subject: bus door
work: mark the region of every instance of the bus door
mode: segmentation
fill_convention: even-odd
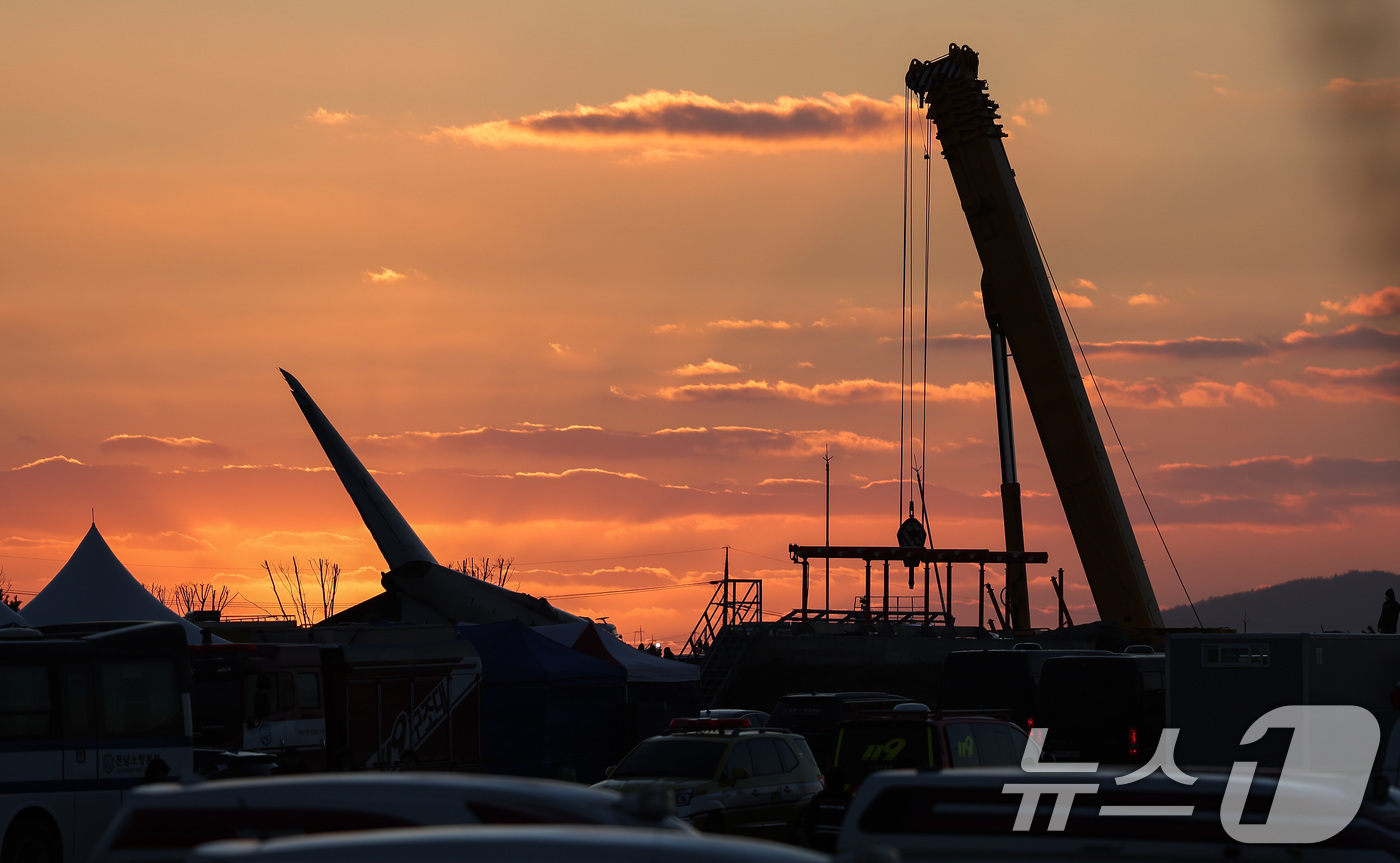
[[[173,661],[169,657],[132,658],[98,660],[93,684],[98,696],[98,788],[123,791],[144,782],[193,778],[193,757],[186,712],[188,700],[180,689]]]
[[[58,666],[59,693],[63,741],[62,768],[65,787],[76,793],[73,817],[73,847],[77,849],[91,848],[107,825],[111,815],[120,804],[120,791],[98,792],[100,752],[97,731],[92,665],[84,662],[76,663],[64,662]]]

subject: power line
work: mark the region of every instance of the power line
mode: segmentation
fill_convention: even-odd
[[[699,581],[676,584],[637,588],[609,590],[574,594],[554,595],[552,599],[567,599],[646,592],[667,590],[706,585],[711,585],[711,581]]]

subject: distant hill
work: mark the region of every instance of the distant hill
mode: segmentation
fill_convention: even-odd
[[[1214,597],[1195,603],[1202,624],[1207,627],[1227,627],[1240,631],[1260,632],[1335,631],[1360,632],[1377,623],[1386,588],[1394,588],[1400,596],[1400,574],[1384,571],[1353,571],[1332,576],[1293,580],[1269,587]],[[1190,607],[1185,605],[1163,610],[1164,623],[1169,627],[1193,627],[1198,625]]]

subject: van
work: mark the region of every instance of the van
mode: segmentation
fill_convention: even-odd
[[[1060,761],[1092,761],[1104,764],[1141,764],[1154,754],[1165,723],[1165,656],[1161,654],[1123,654],[1100,656],[1067,656],[1050,659],[1041,666],[1037,723],[1048,731],[1043,749]]]
[[[1013,649],[983,649],[952,652],[945,658],[940,686],[939,708],[943,711],[977,711],[1005,718],[1027,730],[1036,725],[1036,694],[1042,667],[1048,661],[1056,657],[1086,655],[1109,655],[1107,651],[1044,649],[1019,645]]]

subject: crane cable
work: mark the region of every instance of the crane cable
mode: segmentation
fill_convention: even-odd
[[[896,518],[902,517],[904,496],[905,418],[905,383],[906,375],[905,360],[907,352],[905,314],[911,269],[909,260],[910,250],[910,206],[911,166],[912,106],[911,93],[906,87],[905,98],[902,195],[903,199],[901,230],[902,247],[901,252],[901,341],[900,356],[901,360],[900,381],[900,458],[896,507]]]
[[[1026,218],[1042,262],[1080,356],[1124,460],[1175,575],[1200,628],[1205,629],[1199,614],[1186,586],[1140,481],[1108,407],[1102,391],[1093,372],[1055,278],[1027,208]]]
[[[906,499],[910,501],[916,489],[923,502],[927,459],[928,399],[928,328],[931,258],[931,217],[932,179],[931,156],[933,137],[933,124],[924,117],[920,132],[924,167],[923,188],[924,205],[922,337],[917,334],[915,231],[917,227],[912,205],[916,179],[913,163],[915,158],[914,127],[918,121],[913,110],[913,92],[905,88],[905,103],[901,302],[901,362],[900,435],[901,445],[897,508],[898,518],[903,519]],[[922,345],[922,372],[920,377],[915,352],[920,341]],[[906,451],[908,455],[908,476],[910,480],[910,497],[905,497]],[[926,503],[922,518],[927,533]],[[918,403],[916,407],[916,385],[918,389]]]

